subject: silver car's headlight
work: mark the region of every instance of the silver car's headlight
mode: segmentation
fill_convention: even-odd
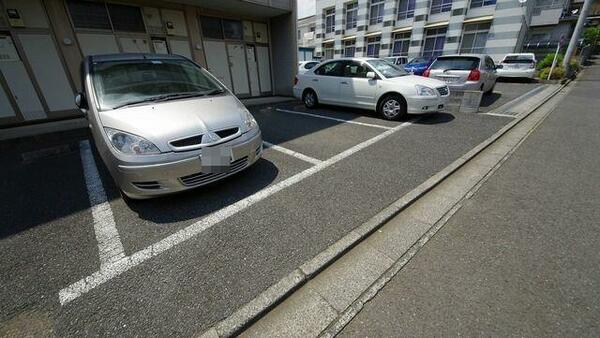
[[[434,89],[424,86],[419,85],[415,85],[416,91],[417,91],[417,95],[422,96],[436,96]]]
[[[119,151],[125,154],[136,155],[144,155],[159,154],[160,150],[151,142],[141,137],[118,130],[106,127],[104,129],[112,145]]]
[[[252,115],[248,110],[244,110],[243,114],[242,133],[245,133],[253,129],[258,128],[258,124],[254,117]]]

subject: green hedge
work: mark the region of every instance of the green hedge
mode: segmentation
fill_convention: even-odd
[[[556,66],[553,71],[551,77],[552,80],[557,80],[562,79],[565,75],[565,69],[561,66]],[[548,76],[551,66],[544,68],[539,72],[539,78],[545,80],[549,77]]]

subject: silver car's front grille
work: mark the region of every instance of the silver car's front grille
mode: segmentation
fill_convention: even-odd
[[[170,145],[177,148],[184,147],[199,145],[203,143],[203,136],[205,136],[201,134],[177,140],[173,140],[169,142]],[[239,132],[239,127],[233,127],[215,131],[214,132],[220,139],[224,139],[233,136]]]
[[[197,145],[202,143],[202,136],[204,135],[196,135],[194,136],[182,139],[171,141],[170,144],[175,147],[183,147]]]
[[[438,92],[441,96],[445,96],[449,94],[449,90],[447,86],[443,86],[445,87],[440,87],[436,88]]]
[[[248,165],[248,158],[247,156],[231,162],[230,166],[229,171],[222,173],[215,174],[213,173],[203,173],[201,172],[185,176],[179,178],[182,184],[186,186],[194,186],[203,185],[219,179],[226,176],[242,170]]]

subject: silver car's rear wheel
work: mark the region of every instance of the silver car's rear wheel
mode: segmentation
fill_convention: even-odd
[[[308,89],[310,90],[305,91],[304,95],[303,96],[303,101],[306,107],[309,108],[315,108],[318,104],[318,99],[316,93],[312,90]]]
[[[382,100],[380,105],[379,112],[385,119],[390,120],[398,120],[402,118],[406,115],[406,104],[402,97],[396,95],[388,96]]]

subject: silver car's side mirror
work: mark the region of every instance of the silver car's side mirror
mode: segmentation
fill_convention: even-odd
[[[80,92],[75,96],[75,103],[78,108],[82,111],[82,113],[86,114],[89,107],[88,104],[87,100],[84,93]]]
[[[376,76],[375,72],[371,71],[370,71],[366,73],[366,77],[369,79],[375,79],[376,77]]]

